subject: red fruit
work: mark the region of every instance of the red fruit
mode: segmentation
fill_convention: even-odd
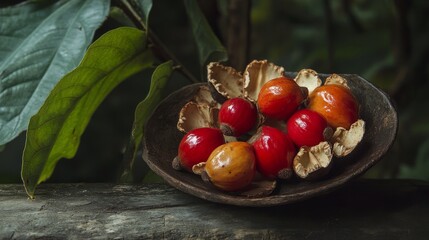
[[[280,178],[289,178],[292,173],[292,169],[293,159],[296,153],[295,147],[293,143],[290,139],[287,134],[275,128],[268,126],[262,126],[257,134],[250,141],[254,147],[257,161],[256,163],[258,171],[263,175],[271,179]]]
[[[213,128],[197,128],[187,133],[182,139],[179,145],[178,151],[178,155],[173,162],[173,167],[176,169],[184,168],[186,170],[192,172],[192,167],[196,164],[207,161],[208,158],[214,149],[221,145],[225,143],[224,137],[222,133],[219,129]],[[179,161],[177,165],[177,161]]]
[[[265,116],[279,120],[287,120],[303,101],[305,99],[306,95],[301,89],[299,85],[294,81],[285,77],[280,77],[269,81],[263,85],[259,93],[257,103],[259,110]]]
[[[287,132],[290,138],[298,147],[307,146],[309,147],[314,146],[325,140],[325,138],[329,138],[332,133],[332,129],[328,127],[326,120],[319,113],[307,109],[303,109],[296,112],[291,116],[287,122]]]
[[[219,120],[220,128],[225,135],[238,137],[252,129],[255,125],[257,121],[258,116],[256,107],[249,101],[245,99],[241,98],[232,98],[223,103],[219,111],[218,120]]]
[[[359,107],[356,99],[348,88],[340,85],[333,84],[331,85],[324,85],[317,88],[310,94],[308,108],[312,110],[317,112],[325,118],[329,125],[333,127],[333,128],[342,127],[348,130],[352,124],[357,121],[358,117],[358,113]]]

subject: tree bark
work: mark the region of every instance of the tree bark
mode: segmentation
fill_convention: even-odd
[[[248,63],[249,53],[250,22],[250,15],[251,1],[247,0],[230,0],[228,6],[227,31],[227,50],[229,54],[229,59],[230,65],[242,72]]]

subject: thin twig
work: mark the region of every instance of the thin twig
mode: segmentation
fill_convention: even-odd
[[[134,6],[127,0],[115,0],[116,4],[130,19],[134,23],[137,28],[147,31],[149,40],[152,44],[151,46],[157,56],[163,61],[172,60],[174,64],[180,66],[177,70],[181,73],[189,80],[193,83],[201,82],[182,64],[179,60],[162,42],[153,31],[148,28],[138,12],[136,11]]]

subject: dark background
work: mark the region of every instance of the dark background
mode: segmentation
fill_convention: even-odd
[[[362,76],[389,94],[397,108],[400,123],[397,139],[389,153],[378,164],[364,175],[369,178],[409,178],[429,180],[429,113],[428,109],[429,73],[429,0],[377,0],[285,0],[279,1],[253,0],[251,10],[251,20],[249,54],[249,59],[265,59],[285,67],[286,71],[298,71],[303,68],[311,68],[321,73],[354,73]],[[76,158],[69,160],[61,160],[49,182],[110,182],[117,181],[122,171],[123,159],[123,148],[128,140],[133,120],[134,107],[146,96],[149,85],[150,73],[144,72],[126,81],[111,93],[96,112],[83,137]],[[201,76],[198,61],[196,48],[182,1],[156,0],[152,9],[150,23],[153,30],[168,47],[197,77]],[[25,140],[25,132],[0,152],[0,183],[20,182],[21,157]],[[227,35],[225,0],[215,1],[198,1],[217,35],[224,43]],[[164,94],[167,94],[189,83],[179,73],[174,73]],[[122,24],[120,18],[109,18],[97,32],[97,36]],[[138,164],[138,168],[143,168],[143,164]]]

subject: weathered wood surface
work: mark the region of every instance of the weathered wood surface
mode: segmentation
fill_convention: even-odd
[[[238,207],[213,203],[185,194],[165,184],[133,185],[91,184],[42,184],[38,190],[36,200],[28,200],[21,185],[0,185],[0,239],[26,239],[30,238],[53,239],[136,239],[195,239],[352,239],[428,239],[429,229],[429,182],[403,181],[359,180],[327,195],[288,205],[265,208]]]

